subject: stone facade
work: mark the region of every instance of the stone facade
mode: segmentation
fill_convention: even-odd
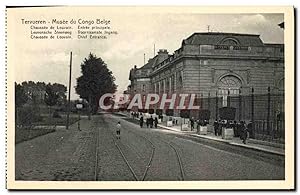
[[[271,94],[283,94],[284,90],[284,44],[267,44],[262,42],[259,35],[229,33],[195,33],[183,41],[181,47],[171,55],[165,50],[160,50],[157,55],[141,68],[135,68],[130,71],[131,93],[155,93],[159,94],[166,93],[181,93],[196,94],[198,98],[219,97],[218,107],[228,106],[228,97],[247,96],[251,95],[253,87],[255,95],[266,94],[269,86]],[[201,105],[206,109],[212,105]],[[244,105],[244,109],[249,109],[250,105]],[[213,108],[209,108],[214,116],[215,112]],[[243,118],[249,118],[249,114],[244,114]],[[264,108],[258,105],[256,111]]]

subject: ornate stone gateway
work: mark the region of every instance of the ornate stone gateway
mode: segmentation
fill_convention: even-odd
[[[228,98],[226,97],[231,96],[235,96],[239,95],[240,87],[241,89],[242,84],[240,80],[240,79],[235,76],[231,75],[228,75],[221,78],[218,83],[218,95],[222,97],[222,106],[225,107],[227,106],[228,100],[227,102]]]

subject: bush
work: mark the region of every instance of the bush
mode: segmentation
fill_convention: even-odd
[[[199,113],[199,120],[209,120],[210,118],[210,111],[208,110],[200,110]]]
[[[53,114],[53,118],[62,118],[61,115],[60,116],[58,111],[54,111]]]
[[[180,117],[185,118],[190,118],[190,110],[181,110],[180,113]]]
[[[149,109],[148,112],[150,114],[154,114],[154,109]]]
[[[36,137],[44,135],[55,131],[55,128],[36,129],[22,129],[16,128],[15,137],[15,143],[18,143],[32,139]]]
[[[156,113],[155,111],[156,115],[162,115],[162,109],[156,109]]]
[[[147,110],[145,109],[138,109],[138,112],[145,113],[147,113]]]
[[[169,116],[174,116],[174,110],[172,109],[167,109],[166,111],[166,115]]]
[[[23,107],[17,108],[17,113],[16,117],[17,125],[26,128],[28,127],[29,128],[31,127],[33,123],[37,122],[42,120],[42,118],[38,113],[38,112],[36,108],[27,106],[28,107]]]
[[[224,107],[219,109],[220,117],[221,120],[235,120],[235,118],[236,108],[230,107]]]

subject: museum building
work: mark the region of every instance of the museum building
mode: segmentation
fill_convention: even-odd
[[[146,64],[139,68],[136,66],[130,70],[129,78],[130,82],[127,92],[131,95],[139,93],[145,95],[149,93],[164,94],[162,93],[173,94],[196,94],[198,102],[201,102],[201,109],[206,109],[210,110],[213,120],[218,117],[218,108],[229,106],[238,108],[236,116],[238,120],[250,120],[251,102],[245,100],[255,93],[257,99],[254,110],[256,114],[257,119],[266,117],[264,113],[266,102],[258,100],[261,94],[263,100],[266,93],[274,94],[279,94],[271,98],[271,115],[284,110],[284,44],[274,44],[264,43],[261,39],[259,35],[251,34],[226,33],[208,32],[205,33],[195,33],[182,41],[181,47],[170,55],[166,49],[160,49],[155,57],[151,58]],[[179,116],[181,110],[174,110],[174,116]]]

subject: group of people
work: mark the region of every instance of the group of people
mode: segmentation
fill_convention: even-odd
[[[158,122],[158,118],[156,117],[153,119],[152,115],[151,117],[146,119],[146,125],[148,129],[149,127],[151,128],[155,127],[153,128],[157,128]],[[143,116],[141,116],[140,119],[140,127],[143,128],[144,120]]]
[[[240,137],[244,144],[246,144],[246,141],[252,133],[252,124],[251,120],[247,125],[245,121],[238,121],[240,122],[234,121],[228,121],[220,120],[214,122],[214,134],[217,136],[221,136],[222,132],[222,128],[232,128],[234,132],[234,137]]]
[[[205,126],[210,123],[209,122],[208,120],[196,120],[192,117],[190,120],[191,131],[193,131],[195,127],[195,122],[196,124],[197,129],[198,131],[200,126]]]
[[[216,120],[214,123],[214,132],[215,136],[221,136],[222,134],[222,128],[232,128],[234,133],[234,137],[240,137],[244,144],[246,144],[246,140],[250,137],[253,132],[253,125],[251,121],[250,121],[247,125],[245,121],[238,121],[240,122],[234,121]],[[146,118],[146,127],[149,128],[157,128],[158,124],[158,119],[157,117],[153,118],[152,116]],[[198,130],[199,126],[204,126],[208,124],[210,122],[207,120],[199,120],[195,121],[193,117],[190,120],[191,131],[195,128],[195,123],[197,124],[197,128]],[[136,112],[137,113],[132,113],[132,116],[137,118],[140,116],[139,120],[140,126],[142,129],[144,125],[144,119],[143,114]],[[120,122],[118,122],[116,136],[117,134],[117,139],[120,139],[120,132],[121,126]],[[173,125],[175,122],[175,120],[173,120]]]
[[[133,118],[140,118],[138,117],[142,114],[141,113],[137,112],[132,112],[131,114]]]

